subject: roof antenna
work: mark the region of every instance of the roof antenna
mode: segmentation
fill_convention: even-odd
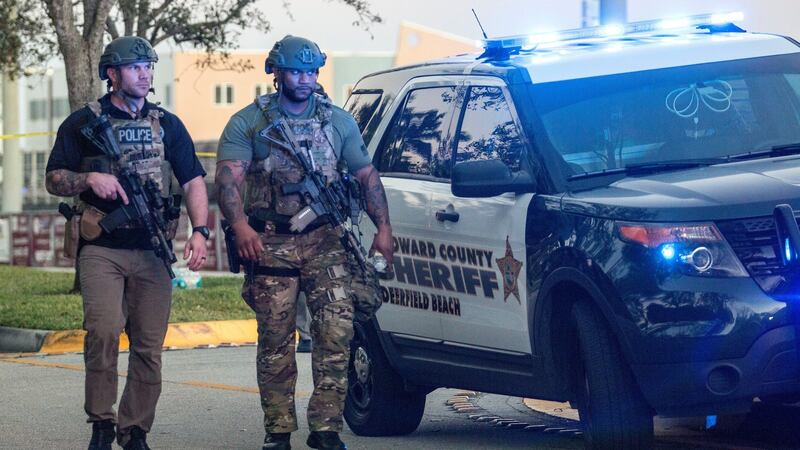
[[[474,8],[472,8],[472,11],[479,26],[482,32],[484,39],[488,40],[488,37],[480,21]]]

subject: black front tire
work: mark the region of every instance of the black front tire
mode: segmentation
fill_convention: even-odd
[[[639,449],[652,448],[653,440],[653,415],[637,386],[616,342],[605,323],[600,312],[587,302],[576,302],[572,308],[571,313],[577,336],[579,356],[575,378],[578,408],[587,448],[594,449]]]
[[[356,323],[354,327],[354,335],[351,345],[351,354],[348,369],[348,390],[345,404],[344,417],[349,427],[355,434],[363,436],[388,436],[409,434],[415,430],[421,421],[424,411],[426,396],[425,392],[410,392],[406,390],[404,380],[391,368],[380,344],[378,336],[371,323],[366,324]]]

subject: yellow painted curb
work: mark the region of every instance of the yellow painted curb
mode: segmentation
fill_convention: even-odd
[[[163,347],[176,348],[190,348],[203,345],[238,344],[252,344],[257,342],[257,328],[256,319],[246,320],[216,321],[178,323],[169,325]]]
[[[201,346],[228,344],[254,344],[257,340],[257,329],[256,320],[245,320],[217,321],[178,323],[169,324],[163,347],[168,348],[190,348]],[[79,352],[83,351],[83,343],[86,332],[82,330],[67,330],[65,331],[55,331],[48,333],[39,352],[44,353],[56,353]],[[126,333],[121,333],[119,350],[126,350],[130,347]]]

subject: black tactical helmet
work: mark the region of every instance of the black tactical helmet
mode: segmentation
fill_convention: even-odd
[[[316,70],[325,65],[327,56],[322,52],[317,44],[310,40],[300,37],[288,35],[275,43],[265,62],[265,73],[270,74],[277,69]]]
[[[107,45],[100,59],[98,70],[101,81],[108,79],[106,68],[139,62],[158,62],[158,57],[155,51],[149,42],[141,37],[131,36],[124,36],[115,39]]]

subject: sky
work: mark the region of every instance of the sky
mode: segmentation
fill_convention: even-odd
[[[325,51],[376,51],[393,52],[396,46],[398,28],[401,21],[408,21],[472,39],[481,39],[480,31],[470,9],[476,10],[489,36],[504,36],[573,28],[581,26],[581,0],[368,0],[373,10],[384,19],[384,23],[371,25],[372,37],[362,29],[351,25],[356,18],[351,8],[336,0],[290,0],[289,9],[295,20],[290,20],[283,7],[284,0],[258,0],[258,7],[272,23],[273,30],[266,35],[252,31],[244,31],[239,46],[244,49],[269,49],[275,41],[287,34],[296,34],[316,40]],[[766,31],[799,36],[797,20],[800,15],[800,0],[628,0],[628,19],[632,21],[719,11],[745,11],[744,26],[753,31]]]
[[[341,2],[333,0],[292,0],[289,7],[294,20],[290,20],[282,8],[283,0],[259,0],[258,5],[270,20],[273,30],[266,35],[250,31],[243,33],[240,43],[241,48],[252,49],[267,48],[286,34],[300,35],[314,40],[327,51],[395,51],[399,24],[403,21],[409,21],[472,39],[481,39],[481,34],[470,8],[475,8],[488,35],[508,35],[510,30],[516,33],[527,33],[537,30],[549,31],[580,26],[580,16],[581,0],[465,0],[461,1],[439,0],[368,0],[373,10],[384,19],[383,23],[370,26],[374,39],[361,28],[352,26],[352,22],[357,18],[352,9]]]

